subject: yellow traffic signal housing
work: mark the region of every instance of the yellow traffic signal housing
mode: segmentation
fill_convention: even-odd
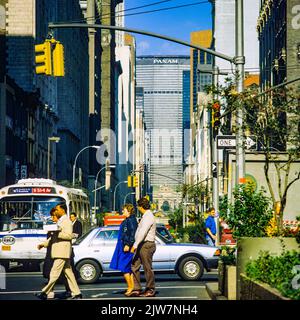
[[[63,76],[65,75],[64,64],[64,48],[62,44],[56,40],[55,45],[53,52],[53,75],[57,77]]]
[[[51,53],[51,44],[49,40],[46,40],[43,44],[39,44],[35,45],[35,57],[36,69],[36,73],[38,74],[42,74],[51,75],[52,73]]]
[[[128,177],[128,181],[127,179],[128,183],[128,187],[132,187],[132,177],[130,174]]]
[[[138,177],[137,176],[133,176],[133,187],[138,187],[138,183],[139,185],[138,181]]]

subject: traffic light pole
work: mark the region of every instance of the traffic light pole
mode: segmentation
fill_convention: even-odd
[[[244,89],[244,67],[245,63],[244,50],[244,45],[243,6],[243,0],[236,0],[236,54],[236,58],[237,83],[237,92],[242,93]],[[244,145],[245,143],[243,125],[244,107],[241,101],[236,114],[236,185],[243,184],[245,183],[245,152]]]

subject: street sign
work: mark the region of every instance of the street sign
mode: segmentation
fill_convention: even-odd
[[[217,136],[217,149],[235,149],[236,147],[236,136],[232,135],[225,135],[223,136]],[[256,136],[247,136],[245,140],[245,148],[248,150],[252,149],[256,149],[257,144],[256,140]]]

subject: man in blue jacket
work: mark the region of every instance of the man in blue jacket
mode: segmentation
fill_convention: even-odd
[[[215,246],[216,237],[216,231],[215,214],[215,210],[214,208],[210,208],[209,211],[209,215],[206,220],[205,223],[206,236],[207,244],[211,246]]]

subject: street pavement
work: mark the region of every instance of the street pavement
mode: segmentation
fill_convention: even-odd
[[[216,282],[218,278],[217,274],[217,270],[213,270],[208,273],[205,273],[200,281],[185,281],[175,274],[156,274],[156,287],[157,293],[156,297],[146,299],[158,300],[160,299],[181,300],[185,299],[194,300],[210,300],[210,298],[206,291],[205,284],[211,282]],[[6,290],[0,290],[0,300],[38,300],[34,295],[35,292],[39,292],[45,284],[45,280],[40,272],[19,272],[11,271],[6,274]],[[100,278],[96,284],[80,284],[80,288],[82,292],[84,299],[93,300],[111,300],[134,299],[144,299],[142,298],[129,298],[124,296],[125,286],[124,279],[120,276],[107,276]],[[60,284],[57,284],[54,292],[59,293],[64,291],[64,287]],[[142,275],[143,284],[145,283]]]

